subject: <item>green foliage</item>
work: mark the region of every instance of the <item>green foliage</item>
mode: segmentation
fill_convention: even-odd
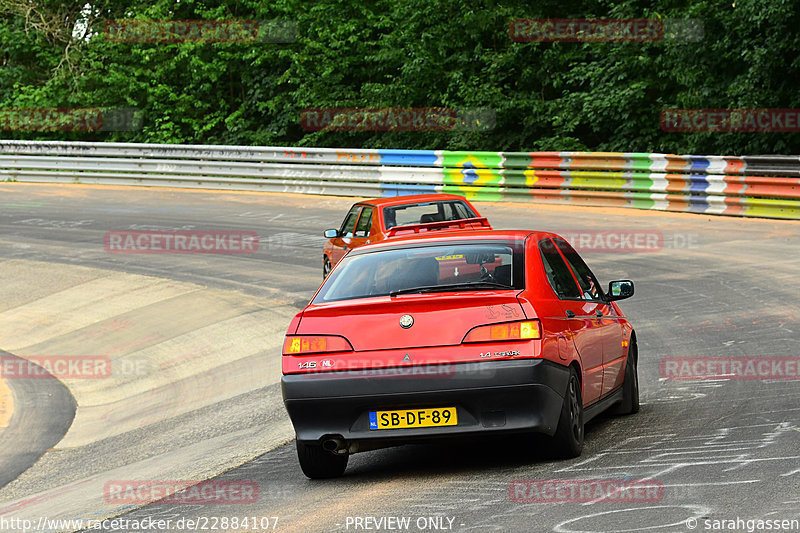
[[[143,127],[134,131],[2,131],[4,138],[103,140],[138,142],[520,151],[541,150],[593,150],[711,154],[798,153],[800,133],[678,133],[662,131],[658,117],[665,108],[800,108],[800,27],[800,0],[766,0],[762,2],[675,2],[586,0],[569,4],[558,2],[419,0],[236,1],[156,0],[145,5],[106,0],[91,3],[48,0],[0,0],[0,109],[94,107],[139,109]],[[328,107],[416,107],[491,108],[497,119],[489,131],[303,131],[300,120],[303,109]],[[517,18],[611,18],[694,19],[703,24],[704,36],[695,42],[677,39],[640,43],[512,42],[508,23]],[[120,42],[109,38],[106,23],[119,20],[284,20],[297,27],[296,41],[285,43],[272,41],[143,43]],[[35,25],[25,18],[18,5],[34,5],[51,26]]]

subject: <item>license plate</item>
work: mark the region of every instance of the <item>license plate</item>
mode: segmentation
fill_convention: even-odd
[[[430,427],[446,426],[457,425],[457,415],[455,407],[446,407],[442,408],[436,408],[405,410],[379,411],[369,412],[370,430],[409,428]]]

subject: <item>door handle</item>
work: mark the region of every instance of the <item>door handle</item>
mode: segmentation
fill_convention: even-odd
[[[571,310],[567,310],[566,312],[566,316],[569,318],[573,318],[575,317],[575,313]]]
[[[595,315],[599,318],[603,317],[603,312],[598,309],[595,310]]]

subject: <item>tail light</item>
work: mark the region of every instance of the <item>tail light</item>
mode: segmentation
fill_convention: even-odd
[[[346,352],[353,351],[352,346],[345,337],[324,335],[322,336],[313,336],[303,335],[299,336],[293,335],[291,336],[286,336],[283,347],[283,355],[300,355],[339,352]]]
[[[466,343],[526,340],[541,339],[541,326],[538,320],[523,321],[486,325],[476,327],[469,331],[462,342]]]

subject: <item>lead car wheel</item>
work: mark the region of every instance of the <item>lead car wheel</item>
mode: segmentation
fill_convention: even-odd
[[[575,369],[570,366],[570,374],[557,429],[553,439],[554,452],[559,456],[566,458],[578,457],[582,451],[584,439],[584,433],[583,410],[580,383]]]
[[[341,476],[345,471],[349,458],[348,454],[333,454],[325,450],[320,446],[308,445],[296,440],[296,445],[298,458],[302,471],[308,478],[315,479],[332,478]]]
[[[324,256],[323,261],[323,280],[327,277],[330,272],[332,268],[329,258],[326,256]]]
[[[623,398],[616,408],[614,413],[619,415],[636,414],[639,410],[639,390],[637,366],[638,356],[638,349],[635,340],[631,342],[628,354],[623,385]]]

